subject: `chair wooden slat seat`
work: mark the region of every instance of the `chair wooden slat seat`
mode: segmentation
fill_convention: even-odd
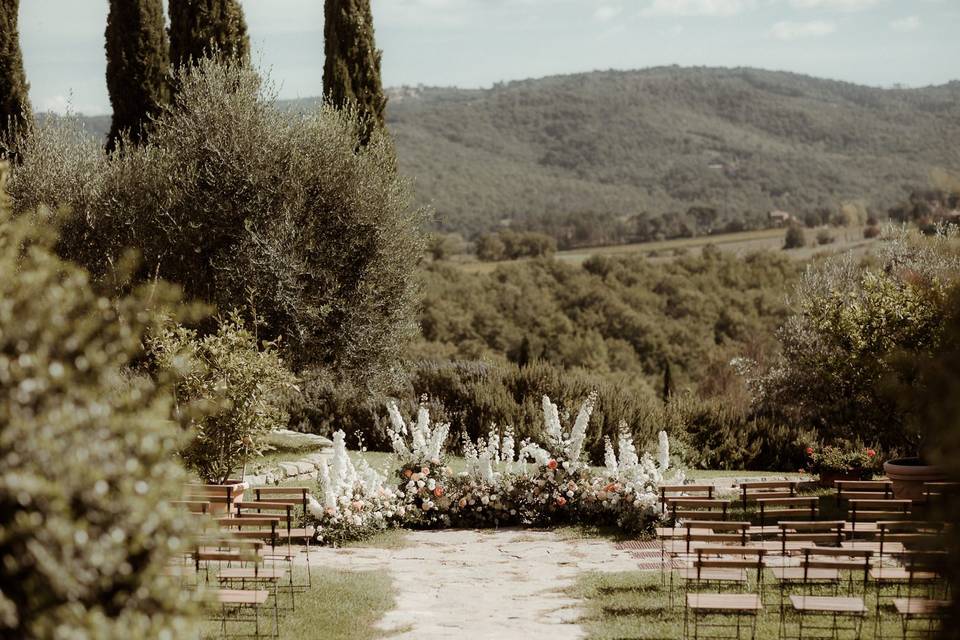
[[[892,601],[895,608],[900,615],[919,616],[936,615],[943,612],[946,608],[950,606],[950,601],[946,600],[934,600],[914,598],[897,598]]]
[[[288,575],[286,569],[275,567],[261,567],[257,568],[228,568],[220,569],[217,577],[221,580],[279,580],[284,578]]]
[[[257,590],[217,589],[209,592],[214,600],[220,604],[233,605],[243,605],[256,606],[264,604],[267,600],[270,593],[266,590]]]
[[[687,594],[687,605],[690,609],[704,611],[761,611],[763,607],[760,596],[756,594],[724,594],[702,593]]]
[[[815,596],[794,594],[789,596],[792,605],[796,610],[811,613],[832,613],[865,614],[868,610],[862,597],[834,596]]]
[[[833,582],[839,580],[840,576],[839,570],[834,568],[823,569],[817,568],[807,568],[796,566],[785,566],[781,567],[771,567],[769,568],[774,578],[780,581],[786,581],[790,582],[801,581],[805,579],[809,581],[828,581]]]
[[[726,582],[745,583],[749,579],[746,570],[735,568],[704,568],[688,567],[679,570],[678,574],[680,578],[687,580],[699,580],[703,582]]]
[[[871,568],[869,574],[872,580],[881,582],[885,581],[902,582],[912,581],[915,582],[931,582],[937,580],[937,573],[925,571],[911,571],[903,567],[885,566]]]

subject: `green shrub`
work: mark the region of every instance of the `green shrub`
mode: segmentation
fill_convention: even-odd
[[[794,294],[794,312],[780,332],[782,354],[770,368],[752,381],[762,407],[785,422],[817,431],[825,442],[862,440],[877,444],[886,453],[915,453],[920,443],[920,433],[909,425],[909,408],[899,405],[895,391],[900,385],[910,385],[917,372],[895,366],[905,356],[921,356],[937,351],[941,336],[947,287],[960,275],[960,245],[953,234],[927,238],[904,232],[885,245],[878,264],[864,265],[849,254],[833,258],[810,268]]]
[[[24,217],[12,221],[4,203],[0,212],[0,516],[0,638],[167,638],[191,636],[189,594],[163,576],[164,567],[184,549],[191,536],[190,522],[168,502],[179,497],[185,474],[175,455],[181,431],[174,420],[169,384],[130,372],[132,366],[144,356],[140,340],[153,325],[151,311],[175,300],[175,292],[159,283],[110,300],[94,289],[85,270],[57,258],[51,248],[56,238],[43,234]]]
[[[252,457],[262,454],[265,448],[264,436],[269,432],[287,426],[289,419],[287,398],[294,389],[296,378],[285,367],[277,352],[276,343],[266,342],[258,348],[256,335],[246,328],[240,313],[234,312],[220,321],[216,332],[200,338],[194,330],[178,325],[166,326],[150,339],[150,351],[159,370],[177,375],[179,379],[176,389],[177,400],[184,405],[184,413],[190,415],[189,407],[199,405],[207,409],[200,417],[191,421],[192,438],[180,453],[188,466],[196,470],[204,481],[217,484],[223,483]]]
[[[827,229],[823,229],[818,232],[816,236],[816,240],[817,244],[821,246],[831,244],[835,242],[835,238],[831,232]]]
[[[796,224],[791,224],[786,230],[783,249],[788,250],[798,248],[803,248],[806,244],[806,240],[805,233],[802,227]]]
[[[37,129],[24,143],[24,164],[15,172],[12,189],[18,213],[32,212],[42,202],[74,212],[59,247],[61,254],[86,266],[99,277],[110,281],[113,263],[128,246],[140,250],[144,260],[140,278],[159,276],[181,284],[189,296],[211,302],[226,311],[251,302],[266,322],[263,332],[269,338],[281,337],[293,366],[321,365],[364,382],[386,379],[401,355],[406,339],[416,332],[416,269],[424,243],[419,229],[425,212],[413,207],[410,185],[395,172],[395,153],[388,138],[376,133],[367,145],[358,149],[359,125],[355,115],[324,106],[306,115],[278,109],[270,90],[248,66],[203,60],[178,78],[177,106],[154,121],[149,144],[107,157],[97,143],[56,124]]]

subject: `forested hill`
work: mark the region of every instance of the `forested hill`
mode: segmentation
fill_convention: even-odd
[[[606,71],[512,82],[488,90],[426,89],[393,90],[389,107],[389,125],[398,143],[402,169],[416,178],[419,197],[434,204],[440,228],[472,234],[510,220],[560,236],[563,232],[620,234],[609,219],[641,214],[685,213],[693,206],[717,208],[719,221],[761,219],[773,208],[799,214],[857,199],[882,211],[904,197],[910,188],[928,186],[931,167],[960,169],[960,82],[922,89],[886,90],[786,73],[759,70],[667,67],[636,71]],[[616,239],[583,238],[588,244]]]
[[[765,225],[768,211],[779,208],[799,216],[857,200],[880,213],[904,199],[911,189],[929,186],[931,168],[960,170],[960,82],[920,89],[879,89],[788,73],[748,69],[662,67],[637,71],[605,71],[512,82],[481,91],[450,88],[405,88],[389,90],[388,123],[398,145],[401,169],[415,179],[419,199],[434,204],[437,227],[471,236],[510,223],[516,228],[544,231],[558,238],[562,246],[603,244],[716,230]],[[86,119],[93,132],[109,126],[109,117]],[[315,98],[286,102],[293,110],[317,103]]]

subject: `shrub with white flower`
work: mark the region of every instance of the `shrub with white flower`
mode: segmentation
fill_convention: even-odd
[[[462,434],[465,471],[449,479],[448,488],[451,502],[450,513],[452,523],[458,526],[502,526],[519,523],[519,513],[516,506],[514,486],[518,461],[515,457],[514,433],[512,427],[506,426],[502,436],[495,427],[491,428],[486,439],[481,438],[474,444],[466,434]]]
[[[400,461],[397,473],[400,496],[408,508],[406,515],[408,523],[423,526],[448,525],[451,521],[447,512],[451,502],[446,489],[446,482],[451,474],[446,464],[445,446],[450,424],[442,423],[431,426],[429,412],[424,399],[418,409],[416,421],[408,426],[395,403],[387,403],[391,426],[388,432],[394,452]]]
[[[401,524],[407,510],[396,490],[386,485],[386,476],[375,470],[362,458],[354,466],[347,451],[344,432],[340,430],[333,435],[333,451],[329,462],[325,460],[320,466],[318,488],[322,503],[311,497],[308,507],[308,521],[315,526],[317,540],[322,543],[335,544],[350,540],[362,539],[377,532]]]

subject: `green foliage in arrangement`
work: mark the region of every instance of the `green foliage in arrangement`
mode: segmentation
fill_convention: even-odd
[[[150,351],[158,370],[177,376],[176,399],[186,412],[189,407],[199,405],[206,408],[200,418],[191,421],[191,440],[180,452],[186,464],[195,470],[206,483],[223,484],[251,458],[263,453],[266,448],[265,436],[270,432],[286,426],[289,420],[287,411],[288,397],[295,389],[296,377],[285,368],[275,344],[268,342],[258,345],[257,336],[247,328],[241,315],[236,311],[220,321],[216,332],[200,337],[194,330],[178,325],[168,326],[149,339]]]
[[[154,327],[152,310],[175,303],[177,292],[161,283],[131,289],[128,295],[108,299],[99,293],[84,270],[60,259],[50,249],[55,239],[25,218],[11,219],[6,202],[0,206],[0,584],[0,636],[7,638],[150,638],[191,636],[189,594],[162,574],[169,561],[184,551],[191,538],[191,522],[168,502],[179,496],[185,474],[176,457],[181,429],[175,420],[169,383],[133,373],[130,368],[143,357],[142,337]]]
[[[170,26],[170,60],[175,69],[199,60],[212,54],[228,59],[248,61],[250,53],[250,41],[242,7],[237,0],[169,0]]]
[[[749,69],[663,67],[634,71],[601,71],[503,83],[486,90],[404,87],[392,101],[387,122],[396,141],[401,170],[416,178],[418,198],[435,206],[440,230],[461,233],[469,239],[498,228],[506,218],[514,229],[538,231],[555,237],[561,248],[625,242],[766,226],[768,212],[781,209],[801,218],[824,209],[831,220],[845,203],[863,199],[867,209],[883,211],[906,196],[909,185],[926,186],[932,168],[956,166],[955,151],[960,143],[960,83],[917,89],[885,90],[788,73]]]
[[[170,100],[169,55],[162,0],[110,0],[106,32],[107,82],[113,113],[107,148],[114,149],[120,145],[123,136],[129,136],[129,141],[137,145],[145,141],[150,121],[158,116]]]
[[[0,5],[0,130],[5,131],[9,128],[11,137],[15,138],[16,132],[25,128],[32,122],[32,113],[28,93],[29,87],[26,80],[19,38],[18,23],[19,0],[1,0]]]
[[[413,207],[409,184],[395,172],[395,156],[389,140],[378,134],[359,150],[360,127],[354,114],[325,106],[305,115],[277,109],[269,89],[249,66],[206,59],[179,74],[177,108],[156,119],[149,144],[112,158],[97,150],[97,142],[56,123],[40,128],[23,143],[29,158],[14,174],[11,187],[17,210],[29,215],[39,203],[68,207],[72,212],[58,251],[90,268],[99,279],[112,280],[111,266],[126,247],[136,247],[144,256],[139,278],[161,277],[182,285],[188,295],[227,310],[250,303],[266,321],[260,333],[271,339],[282,336],[287,358],[295,366],[325,366],[340,375],[372,383],[388,377],[416,328],[416,269],[425,242],[420,230],[426,211]]]
[[[876,444],[887,453],[917,453],[922,433],[910,419],[910,409],[899,404],[896,391],[900,385],[910,385],[918,377],[910,359],[936,353],[940,347],[947,291],[960,275],[960,246],[954,233],[927,238],[904,231],[886,244],[877,264],[865,266],[847,253],[810,268],[794,294],[793,314],[780,332],[783,353],[770,369],[753,380],[761,402],[770,412],[817,431],[824,440],[864,440]]]
[[[324,33],[325,55],[323,79],[324,96],[334,107],[355,109],[361,126],[360,144],[367,144],[375,130],[385,131],[385,110],[387,99],[382,87],[381,74],[382,52],[376,48],[372,13],[369,0],[325,0],[325,12]]]

